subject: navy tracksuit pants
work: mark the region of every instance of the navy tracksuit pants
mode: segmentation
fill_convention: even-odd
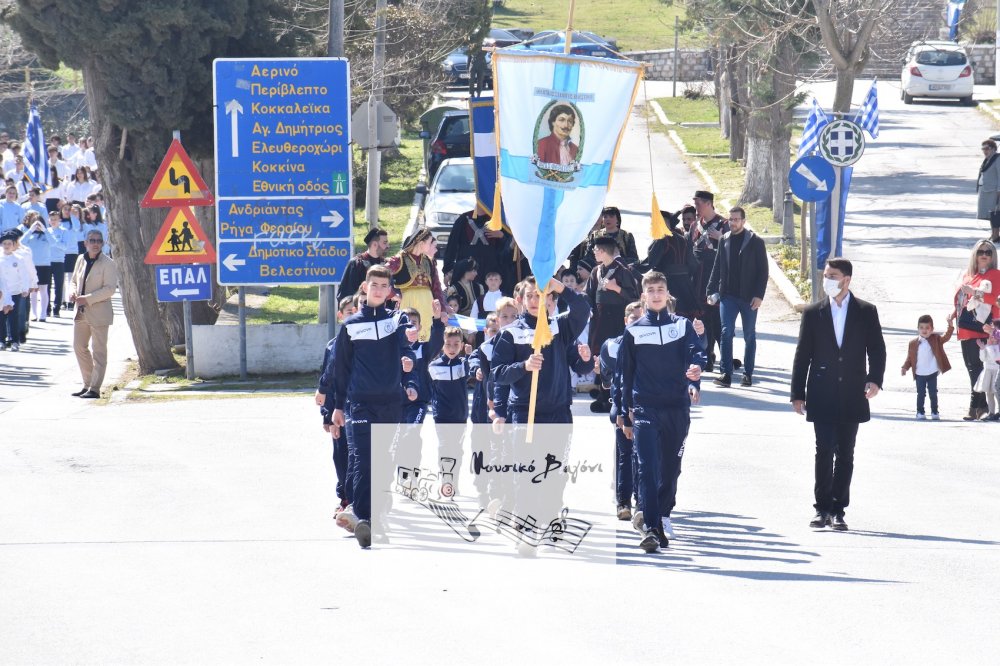
[[[398,427],[401,417],[401,406],[397,400],[390,399],[381,403],[351,402],[350,417],[347,423],[347,440],[350,453],[353,457],[348,472],[352,486],[352,499],[355,515],[361,520],[371,520],[372,463],[372,447],[377,446],[384,451],[390,452],[394,442],[381,440],[372,442],[372,424],[391,424]],[[384,474],[394,474],[394,470],[383,470]]]
[[[633,443],[636,448],[638,461],[639,494],[646,528],[660,528],[661,517],[669,516],[675,504],[678,478],[680,474],[685,441],[690,427],[690,407],[638,407],[634,408],[633,425]]]

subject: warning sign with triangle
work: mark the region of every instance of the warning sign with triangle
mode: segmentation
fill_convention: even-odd
[[[208,187],[179,141],[174,138],[150,186],[141,202],[141,207],[208,206],[213,204],[214,198]]]
[[[216,252],[207,235],[196,218],[191,208],[184,206],[171,209],[163,225],[157,235],[145,258],[146,264],[178,264],[211,263],[216,260]]]

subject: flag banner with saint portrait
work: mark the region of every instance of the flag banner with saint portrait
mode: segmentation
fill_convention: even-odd
[[[495,52],[493,59],[500,188],[506,223],[528,261],[541,288],[576,245],[586,238],[604,204],[618,148],[643,74],[641,63],[582,56],[547,54],[502,49]]]

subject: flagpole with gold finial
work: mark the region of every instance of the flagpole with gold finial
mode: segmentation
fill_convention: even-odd
[[[541,353],[542,348],[551,342],[552,336],[548,321],[547,295],[549,290],[548,277],[546,277],[544,287],[541,283],[540,276],[536,276],[536,288],[539,293],[539,306],[534,338],[532,347],[535,354]],[[532,378],[529,405],[526,439],[528,443],[533,442],[533,430],[537,399],[538,381],[540,369],[532,372]],[[575,8],[575,0],[570,0],[568,19],[565,34],[565,41],[564,54],[570,54],[572,41],[573,23]]]

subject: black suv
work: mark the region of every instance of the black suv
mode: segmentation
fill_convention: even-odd
[[[427,159],[427,181],[430,182],[442,162],[446,159],[456,157],[470,157],[470,130],[469,115],[467,111],[457,110],[446,112],[443,116],[436,132],[433,136],[429,147]]]

